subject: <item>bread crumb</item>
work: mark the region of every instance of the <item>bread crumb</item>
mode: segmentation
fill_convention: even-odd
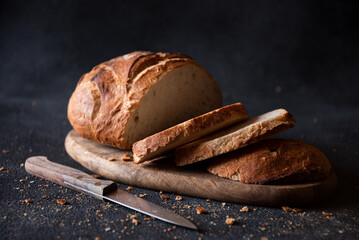
[[[126,153],[122,156],[121,160],[126,161],[131,161],[132,159],[131,155],[128,153]]]
[[[130,219],[134,219],[138,217],[135,215],[130,215]]]
[[[240,212],[249,212],[249,210],[247,206],[244,206],[241,210],[240,208]]]
[[[196,207],[197,214],[203,214],[205,212],[205,208],[201,207]]]
[[[133,187],[131,186],[129,186],[125,189],[128,190],[133,190]]]
[[[148,195],[146,194],[139,194],[140,199],[141,198],[143,198]]]
[[[57,203],[61,205],[63,205],[67,204],[67,201],[64,199],[57,199]]]
[[[287,206],[282,206],[282,209],[287,212],[296,212],[294,213],[302,212],[302,210],[298,208],[291,208]]]
[[[169,197],[163,194],[159,196],[163,199],[168,199]]]
[[[100,175],[94,174],[90,175],[94,178],[98,179],[99,177],[100,179]]]
[[[133,222],[135,226],[136,224],[136,227],[139,223],[137,219],[132,219],[132,224]]]
[[[152,219],[150,217],[146,217],[142,220],[149,221]]]
[[[26,199],[23,201],[29,205],[31,202],[31,200],[30,199]]]
[[[112,157],[111,157],[106,160],[110,161],[115,161],[116,159]]]
[[[24,167],[24,163],[22,163],[21,162],[20,167]]]
[[[43,194],[42,199],[46,199],[47,197],[48,196],[44,195]]]
[[[226,203],[224,201],[222,204],[222,207],[225,207]]]
[[[323,216],[328,218],[332,216],[332,213],[322,212],[322,214]]]
[[[235,219],[233,218],[227,218],[225,221],[226,224],[229,225],[233,225],[235,223]]]
[[[5,149],[3,149],[2,152],[4,154],[8,154],[9,152],[9,150]]]
[[[1,167],[0,170],[1,171],[5,170],[5,168],[3,167]]]
[[[101,238],[100,237],[96,237],[95,240],[101,240]]]
[[[180,201],[182,200],[182,197],[181,196],[177,196],[176,195],[175,200]]]

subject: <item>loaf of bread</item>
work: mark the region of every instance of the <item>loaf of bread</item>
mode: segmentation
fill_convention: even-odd
[[[219,130],[239,122],[242,122],[248,119],[248,114],[242,103],[237,103],[223,107],[181,123],[163,131],[150,136],[133,144],[134,162],[139,163],[152,159],[178,147],[179,146]]]
[[[176,149],[174,158],[177,166],[182,166],[190,164],[233,151],[237,149],[259,141],[270,136],[285,130],[294,126],[296,120],[294,118],[290,113],[283,109],[278,109],[258,116],[246,121],[210,135],[184,145]]]
[[[300,140],[274,139],[267,139],[246,147],[214,158],[210,160],[207,169],[210,173],[217,175],[221,177],[233,179],[245,183],[269,184],[274,183],[282,183],[280,184],[323,180],[329,177],[331,170],[331,166],[325,155],[318,149]]]
[[[82,76],[69,102],[68,109],[68,118],[74,129],[81,136],[102,143],[115,146],[124,149],[131,149],[133,143],[184,121],[218,108],[222,106],[222,96],[219,88],[212,78],[200,65],[190,58],[181,54],[141,52],[133,52],[133,53],[112,59],[95,67],[88,73]]]

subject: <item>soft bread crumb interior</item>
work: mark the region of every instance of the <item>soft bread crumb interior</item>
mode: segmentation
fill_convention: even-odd
[[[153,85],[141,100],[138,106],[131,115],[127,125],[127,132],[131,133],[128,140],[131,144],[146,137],[175,125],[189,119],[200,115],[215,109],[221,107],[222,103],[222,98],[217,86],[208,73],[198,66],[194,64],[187,64],[176,68],[160,77],[155,85]]]

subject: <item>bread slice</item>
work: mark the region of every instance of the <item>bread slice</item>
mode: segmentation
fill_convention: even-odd
[[[325,155],[318,149],[300,140],[276,139],[267,139],[246,147],[211,159],[207,168],[209,172],[218,176],[235,180],[245,183],[260,184],[279,183],[283,184],[296,183],[310,181],[324,180],[330,176],[331,166]]]
[[[295,122],[294,117],[284,109],[278,109],[253,118],[245,122],[228,128],[219,132],[184,145],[176,149],[174,158],[177,166],[183,166],[197,162],[232,151],[245,146],[259,141],[269,136],[285,130],[294,126]]]
[[[95,67],[81,78],[69,102],[68,109],[68,118],[74,129],[81,136],[102,143],[130,150],[133,143],[184,121],[218,108],[222,106],[222,100],[221,91],[210,75],[197,63],[187,56],[180,54],[141,52],[133,52],[133,53],[112,59]]]
[[[248,119],[248,114],[242,103],[237,103],[223,107],[202,115],[186,121],[160,132],[150,136],[133,144],[132,150],[134,154],[134,163],[140,163],[152,159],[179,146],[224,128],[239,122],[242,122]]]

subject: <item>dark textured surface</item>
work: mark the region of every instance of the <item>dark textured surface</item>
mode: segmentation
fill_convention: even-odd
[[[8,153],[0,152],[0,187],[0,239],[93,239],[98,236],[104,239],[157,239],[164,238],[175,239],[241,239],[266,237],[270,239],[288,238],[293,239],[359,239],[359,176],[358,124],[359,120],[359,66],[358,3],[353,1],[324,2],[300,1],[222,1],[216,4],[206,1],[108,1],[104,3],[83,1],[0,1],[0,151],[8,149]],[[304,213],[288,213],[281,209],[249,206],[250,212],[239,212],[244,205],[209,201],[184,196],[181,202],[174,201],[175,194],[167,193],[169,200],[160,199],[159,192],[135,188],[131,192],[135,194],[147,193],[146,199],[174,210],[186,217],[190,215],[201,230],[195,232],[177,227],[168,232],[171,225],[155,220],[145,221],[143,215],[138,214],[139,225],[135,226],[128,217],[133,211],[86,196],[28,175],[20,165],[28,156],[45,155],[53,161],[85,170],[66,155],[63,145],[64,139],[71,127],[66,118],[67,102],[80,76],[98,63],[135,50],[181,52],[192,57],[205,67],[221,86],[226,104],[242,101],[252,116],[280,107],[287,108],[297,119],[297,126],[280,136],[301,139],[320,148],[329,158],[339,178],[339,187],[335,195],[327,201],[317,205],[301,207]],[[227,215],[237,219],[235,225],[229,227],[224,222]],[[204,206],[209,213],[201,215],[196,214],[195,206]],[[63,206],[56,203],[58,198],[65,198],[69,204]],[[331,213],[331,217],[324,217],[322,212]],[[24,203],[24,199],[30,199],[30,204]],[[118,184],[123,190],[128,186]],[[187,204],[192,208],[183,208]]]

